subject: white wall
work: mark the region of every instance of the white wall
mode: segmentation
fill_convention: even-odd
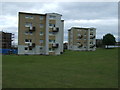
[[[56,14],[51,13],[47,14],[47,30],[45,31],[49,30],[49,20],[48,22],[49,18],[49,15],[57,16],[56,17],[55,21],[56,19],[56,23],[55,27],[59,27],[59,31],[57,32],[55,32],[55,36],[56,38],[55,39],[56,43],[59,43],[59,47],[58,48],[54,48],[56,49],[54,50],[56,55],[59,55],[61,51],[62,53],[63,51],[63,34],[64,36],[63,32],[64,34],[63,29],[63,22],[61,22],[61,15],[57,14]],[[49,40],[49,32],[48,31],[48,35],[46,33],[46,37],[47,35],[48,37],[45,38],[48,38],[48,43],[47,41],[48,46],[46,45],[46,49],[48,47],[49,47],[49,42],[48,44]],[[48,52],[49,52],[49,48],[48,48]]]

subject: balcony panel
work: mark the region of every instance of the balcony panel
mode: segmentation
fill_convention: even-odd
[[[30,26],[29,31],[35,31],[37,29],[35,27],[31,27]]]
[[[59,44],[58,43],[54,43],[53,45],[52,43],[52,48],[58,48],[59,46]]]
[[[55,27],[51,30],[54,32],[58,32],[59,30],[59,28],[57,27]]]

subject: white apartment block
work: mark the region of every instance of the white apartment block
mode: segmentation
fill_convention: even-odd
[[[63,47],[64,29],[64,20],[61,20],[61,17],[62,15],[55,13],[51,13],[41,14],[31,13],[19,12],[19,16],[18,35],[18,54],[22,55],[26,54],[35,55],[33,54],[40,55],[40,54],[47,55],[61,55],[59,54],[63,53]]]
[[[85,51],[95,51],[96,49],[96,29],[94,28],[86,28],[72,27],[72,28],[68,30],[68,49],[70,50]]]

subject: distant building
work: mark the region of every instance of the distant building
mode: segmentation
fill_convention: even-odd
[[[94,28],[86,28],[72,27],[72,28],[68,30],[68,49],[71,50],[75,50],[82,51],[86,50],[84,51],[88,50],[86,51],[92,50],[92,51],[96,50],[96,38],[95,40],[96,36],[96,29]]]
[[[66,42],[62,45],[64,45],[64,50],[67,49],[68,49],[68,43]]]
[[[38,54],[53,55],[60,55],[63,51],[63,37],[64,33],[63,35],[64,20],[61,20],[61,17],[62,15],[55,13],[51,13],[41,14],[31,13],[19,12],[19,26],[18,31],[19,29],[18,34],[18,54],[36,54],[40,55]]]
[[[13,34],[12,33],[8,33],[6,32],[0,31],[0,48],[5,49],[10,49],[12,46],[12,42]]]
[[[104,45],[103,44],[103,40],[101,39],[96,39],[96,47],[103,47]]]
[[[120,46],[120,42],[116,42],[115,46],[116,44],[116,46]]]

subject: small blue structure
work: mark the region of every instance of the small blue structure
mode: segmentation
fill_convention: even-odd
[[[16,49],[0,49],[0,53],[3,54],[18,54],[18,50]]]

